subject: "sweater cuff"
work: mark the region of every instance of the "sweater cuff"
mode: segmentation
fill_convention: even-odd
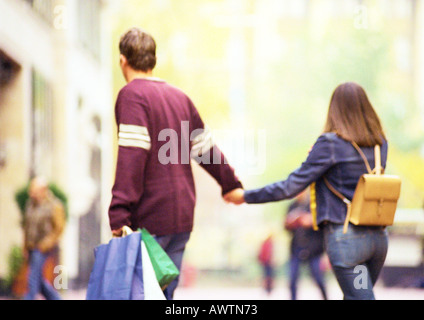
[[[243,186],[241,182],[239,181],[237,181],[232,184],[224,187],[222,187],[222,196],[223,196],[228,193],[232,191],[232,190],[239,189],[243,189]]]
[[[124,209],[118,210],[114,210],[109,212],[109,217],[111,230],[117,230],[125,226],[126,226],[130,227],[131,225],[128,212]]]

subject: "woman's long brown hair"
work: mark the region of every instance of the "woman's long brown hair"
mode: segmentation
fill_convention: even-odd
[[[327,120],[325,125],[324,132],[334,132],[344,139],[350,141],[356,142],[359,146],[366,147],[372,147],[377,144],[382,145],[385,136],[379,118],[371,104],[364,89],[356,83],[349,82],[340,85],[336,88],[332,96],[328,112]]]

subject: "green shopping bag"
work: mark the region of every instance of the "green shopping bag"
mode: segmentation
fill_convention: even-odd
[[[144,228],[141,230],[142,236],[142,240],[145,244],[154,270],[158,281],[161,288],[163,290],[179,275],[179,271],[173,262],[159,244],[149,232]]]

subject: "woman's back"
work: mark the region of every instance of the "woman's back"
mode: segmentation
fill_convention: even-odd
[[[350,200],[352,200],[356,187],[360,177],[368,171],[364,160],[351,142],[345,140],[334,133],[325,133],[317,140],[323,140],[323,142],[314,146],[315,149],[310,152],[325,153],[328,160],[331,164],[321,177],[317,179],[315,184],[317,199],[317,222],[318,224],[324,221],[329,221],[335,223],[343,223],[346,213],[346,206],[328,187],[324,182],[324,178],[340,193]],[[375,165],[374,147],[362,147],[361,149],[367,159],[372,170]],[[384,139],[381,148],[381,157],[382,167],[385,168],[387,159],[388,144]]]

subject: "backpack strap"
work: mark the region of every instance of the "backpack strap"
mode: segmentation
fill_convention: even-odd
[[[343,233],[345,234],[347,231],[351,215],[351,201],[344,196],[332,186],[329,182],[325,176],[323,179],[325,183],[328,188],[332,192],[338,197],[346,204],[347,208],[347,212],[344,224]]]
[[[351,201],[348,199],[342,194],[333,187],[329,182],[325,176],[323,179],[328,189],[332,192],[339,198],[344,202],[347,203]]]
[[[353,146],[358,152],[364,161],[365,164],[368,172],[370,175],[372,172],[372,170],[368,161],[368,160],[365,155],[361,149],[356,143],[357,142],[351,141],[351,143]],[[376,146],[380,147],[377,145],[376,145]]]
[[[375,153],[375,166],[374,170],[376,175],[380,175],[383,174],[383,170],[384,171],[381,164],[381,153],[380,146],[377,144],[375,147],[374,151]]]
[[[350,142],[358,152],[364,161],[366,167],[369,174],[373,174],[381,175],[383,171],[381,164],[381,153],[380,146],[377,144],[374,149],[375,155],[375,166],[374,170],[372,170],[368,161],[365,155],[359,146],[353,141]],[[351,213],[351,201],[333,187],[329,182],[325,176],[323,178],[324,182],[329,190],[344,202],[347,206],[347,211],[346,218],[344,224],[343,232],[346,233],[350,219]]]

